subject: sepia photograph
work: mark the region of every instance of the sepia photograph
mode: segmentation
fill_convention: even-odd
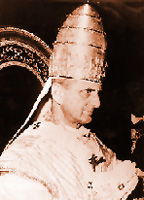
[[[0,109],[0,200],[111,200],[144,200],[144,195],[144,66],[144,0],[138,0],[9,0],[0,0]]]

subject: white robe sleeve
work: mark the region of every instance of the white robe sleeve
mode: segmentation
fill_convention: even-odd
[[[52,198],[46,187],[45,187],[40,183],[36,181],[32,180],[29,179],[24,177],[20,177],[14,174],[6,174],[1,176],[0,177],[0,199],[7,200],[49,200]]]
[[[128,160],[123,161],[117,160],[117,164],[114,166],[113,170],[107,172],[99,173],[97,176],[97,180],[93,186],[96,190],[98,198],[98,199],[103,200],[118,200],[123,199],[121,200],[126,200],[129,195],[135,188],[138,182],[138,178],[136,172],[135,164]]]

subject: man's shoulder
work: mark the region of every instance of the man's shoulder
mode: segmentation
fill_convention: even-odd
[[[42,133],[47,133],[51,131],[54,131],[58,129],[58,125],[54,123],[51,121],[42,120],[40,121],[36,121],[26,129],[24,131],[21,135],[29,136],[27,135],[31,136],[31,135],[35,137],[36,136],[44,134]]]
[[[11,145],[9,145],[6,152],[13,151],[13,149],[19,151],[17,150],[22,150],[22,149],[26,151],[26,148],[28,151],[29,147],[31,150],[37,143],[41,142],[49,137],[52,133],[56,132],[56,128],[57,129],[55,124],[51,122],[45,121],[36,121],[26,129],[13,141]],[[4,152],[6,151],[2,152],[5,154]]]

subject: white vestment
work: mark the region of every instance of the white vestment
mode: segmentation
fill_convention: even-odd
[[[124,162],[117,160],[115,154],[103,144],[96,136],[83,126],[78,129],[75,129],[63,124],[59,124],[44,120],[39,123],[35,123],[27,129],[11,144],[7,150],[5,150],[0,158],[0,168],[1,172],[0,181],[0,199],[9,200],[43,200],[47,199],[72,200],[119,200],[122,196],[124,189],[129,195],[135,187],[137,183],[137,177],[135,174],[135,165],[129,161],[124,161]],[[133,178],[133,181],[129,184],[131,177]]]

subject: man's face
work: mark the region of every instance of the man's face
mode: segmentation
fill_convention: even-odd
[[[84,124],[88,123],[92,120],[91,116],[93,112],[94,108],[98,108],[100,106],[99,95],[98,97],[98,92],[100,88],[100,84],[88,81],[82,81],[72,81],[69,86],[68,89],[63,89],[64,91],[63,99],[61,105],[61,109],[66,120],[68,124],[72,125],[77,124]]]

